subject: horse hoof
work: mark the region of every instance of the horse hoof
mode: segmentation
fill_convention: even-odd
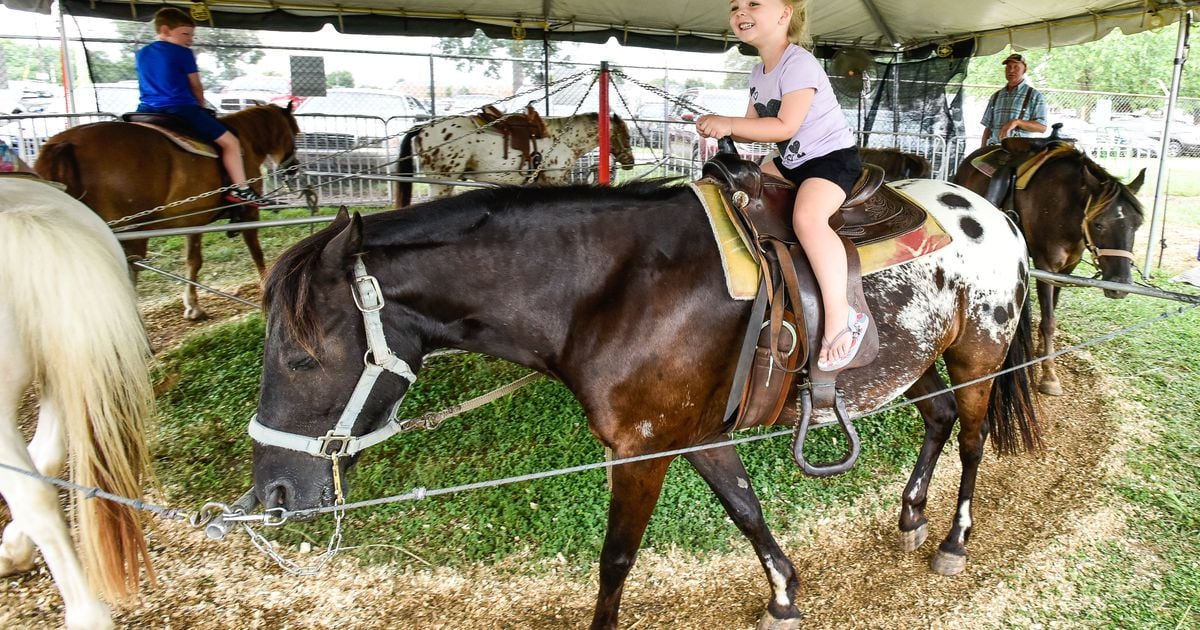
[[[902,547],[905,552],[912,552],[921,547],[926,540],[928,535],[928,524],[924,523],[914,530],[900,532],[900,540]]]
[[[953,576],[962,572],[965,568],[967,563],[967,559],[966,555],[959,555],[949,553],[939,550],[935,555],[931,563],[931,569],[938,574],[945,576]]]
[[[5,557],[0,557],[0,577],[5,577],[30,571],[35,567],[32,558],[30,558],[24,562],[14,562],[11,558]]]
[[[1039,385],[1039,391],[1043,394],[1053,396],[1060,396],[1064,393],[1060,383],[1056,381],[1042,381]]]
[[[774,618],[768,610],[760,617],[756,626],[756,630],[799,630],[801,623],[801,617],[780,619]]]
[[[208,319],[208,314],[202,309],[198,307],[185,308],[184,318],[189,321],[202,321]]]

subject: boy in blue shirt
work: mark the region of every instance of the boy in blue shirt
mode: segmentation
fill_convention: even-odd
[[[203,90],[194,54],[190,49],[194,38],[195,23],[189,15],[180,9],[169,7],[158,10],[153,21],[157,32],[157,40],[138,50],[135,57],[140,91],[139,112],[168,113],[184,119],[201,138],[217,145],[226,171],[235,187],[225,193],[226,200],[232,203],[262,204],[266,201],[247,184],[240,143],[233,134],[202,106],[204,102]]]

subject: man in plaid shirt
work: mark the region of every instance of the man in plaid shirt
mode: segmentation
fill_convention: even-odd
[[[998,145],[1001,139],[1010,136],[1031,136],[1046,132],[1047,113],[1044,97],[1024,80],[1028,65],[1021,54],[1011,54],[1003,61],[1007,85],[993,94],[983,115],[981,122],[985,128],[981,146]]]

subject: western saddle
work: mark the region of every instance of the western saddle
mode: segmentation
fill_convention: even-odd
[[[505,114],[493,105],[484,105],[476,119],[481,126],[488,125],[494,130],[504,136],[503,158],[507,159],[511,148],[521,153],[521,160],[518,166],[519,170],[535,170],[540,166],[542,157],[536,146],[536,140],[548,137],[547,127],[535,108],[528,104],[524,113]]]
[[[741,351],[726,414],[728,430],[795,422],[793,456],[807,475],[828,476],[847,471],[854,465],[860,446],[858,435],[851,423],[836,382],[840,371],[865,366],[874,360],[880,348],[876,325],[871,325],[853,362],[839,370],[826,372],[816,367],[824,323],[818,284],[791,224],[796,187],[789,182],[763,173],[756,164],[742,159],[722,140],[722,151],[703,166],[702,180],[718,184],[751,242],[750,250],[762,269],[762,279]],[[856,246],[895,236],[925,221],[925,212],[883,184],[883,169],[867,164],[842,208],[829,221],[842,239],[848,259],[848,296],[855,309],[871,316],[861,283],[861,268]],[[848,452],[841,460],[820,464],[808,463],[802,452],[813,409],[831,409],[848,441]],[[785,408],[796,386],[799,411]]]

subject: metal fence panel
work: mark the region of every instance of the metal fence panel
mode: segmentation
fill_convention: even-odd
[[[116,114],[99,112],[74,114],[29,114],[0,116],[0,139],[10,146],[23,161],[32,165],[45,142],[55,135],[69,128],[79,125],[120,119]]]

